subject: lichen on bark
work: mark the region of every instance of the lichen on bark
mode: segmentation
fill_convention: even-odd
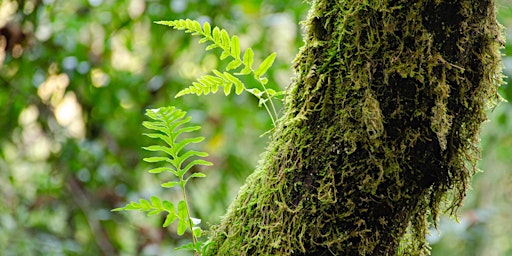
[[[213,227],[206,255],[421,255],[429,253],[426,238],[429,217],[436,220],[441,211],[448,210],[453,214],[462,203],[470,178],[475,173],[478,156],[478,134],[481,123],[486,120],[486,110],[498,102],[497,88],[502,80],[499,48],[502,44],[501,29],[496,20],[494,0],[314,0],[305,24],[305,44],[294,62],[296,77],[287,95],[285,110],[257,169],[250,176],[218,226]]]

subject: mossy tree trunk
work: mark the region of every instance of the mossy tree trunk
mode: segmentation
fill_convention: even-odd
[[[295,60],[296,80],[289,90],[284,117],[280,120],[269,146],[258,168],[247,180],[219,226],[214,227],[207,255],[418,255],[429,253],[425,238],[429,216],[435,220],[441,208],[456,211],[465,195],[469,180],[476,170],[475,163],[478,157],[478,134],[480,125],[486,118],[486,108],[498,101],[497,88],[502,79],[499,48],[501,44],[500,26],[496,22],[494,0],[314,0],[306,24],[305,44]]]

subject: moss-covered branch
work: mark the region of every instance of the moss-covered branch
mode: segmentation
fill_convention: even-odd
[[[419,255],[429,252],[425,237],[428,227],[427,216],[436,219],[441,210],[456,210],[463,200],[478,157],[478,134],[481,123],[486,119],[486,108],[498,102],[497,88],[502,79],[500,58],[501,30],[495,19],[494,1],[490,0],[406,0],[344,1],[314,0],[306,24],[305,45],[295,60],[296,80],[289,90],[285,113],[279,122],[270,144],[257,170],[250,176],[220,224],[213,229],[208,255]]]

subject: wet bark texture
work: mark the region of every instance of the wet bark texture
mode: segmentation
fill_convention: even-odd
[[[305,44],[295,60],[296,80],[289,89],[284,116],[280,119],[272,140],[258,168],[247,180],[219,226],[214,227],[206,255],[422,255],[429,252],[425,237],[428,226],[427,217],[437,218],[442,202],[450,210],[457,209],[465,195],[469,180],[476,170],[475,164],[478,157],[478,134],[480,125],[486,118],[486,108],[500,100],[496,90],[502,79],[499,49],[502,31],[495,18],[494,0],[374,0],[315,0],[305,24]]]

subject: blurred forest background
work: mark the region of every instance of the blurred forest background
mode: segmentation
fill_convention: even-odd
[[[197,38],[152,22],[156,21],[189,18],[209,22],[239,36],[243,48],[254,47],[256,59],[265,57],[273,51],[278,53],[274,68],[269,72],[270,84],[276,88],[285,89],[293,76],[290,64],[302,43],[300,21],[305,18],[309,5],[301,0],[123,0],[119,1],[109,0],[0,0],[0,251],[5,255],[189,255],[173,248],[189,241],[189,237],[176,237],[173,227],[161,228],[163,216],[148,217],[138,212],[114,213],[110,210],[129,201],[156,195],[176,202],[177,191],[159,188],[161,181],[170,177],[147,174],[149,166],[140,160],[149,154],[140,148],[152,142],[142,135],[145,109],[174,105],[189,112],[194,122],[203,126],[200,135],[208,138],[200,146],[209,153],[214,166],[204,170],[208,178],[195,180],[190,190],[194,216],[202,219],[205,228],[217,222],[247,176],[254,168],[267,142],[267,137],[260,137],[273,126],[264,109],[258,108],[257,99],[246,95],[236,96],[213,95],[205,97],[185,96],[174,100],[175,93],[191,84],[194,79],[220,65],[212,52],[205,53]],[[483,172],[475,176],[458,223],[454,219],[442,218],[438,232],[434,230],[429,238],[433,255],[512,255],[512,140],[512,104],[504,102],[492,111],[482,133],[482,159],[479,165]],[[506,28],[508,42],[504,51],[505,73],[512,77],[512,0],[500,0],[498,8],[499,20]],[[507,78],[508,83],[499,89],[503,97],[512,101],[512,82]]]

